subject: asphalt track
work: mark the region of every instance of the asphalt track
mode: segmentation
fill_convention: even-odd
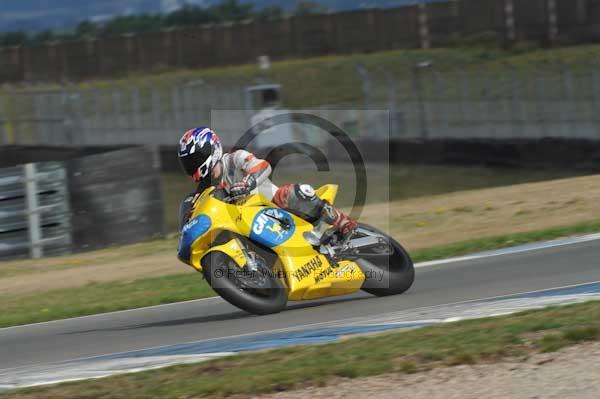
[[[363,294],[304,303],[291,303],[286,311],[276,315],[258,317],[247,314],[216,298],[32,325],[0,329],[0,370],[58,362],[72,359],[188,342],[250,334],[365,316],[369,317],[386,313],[551,288],[600,281],[600,242],[596,239],[585,242],[577,242],[546,248],[528,248],[524,251],[512,251],[481,257],[453,261],[448,263],[423,265],[417,269],[417,276],[413,288],[406,294],[394,297],[378,298]]]

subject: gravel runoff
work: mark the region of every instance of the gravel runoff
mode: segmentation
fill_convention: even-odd
[[[346,398],[391,399],[401,398],[420,399],[481,399],[600,399],[600,341],[567,348],[555,353],[534,355],[526,361],[521,362],[514,360],[484,365],[445,367],[411,375],[394,374],[353,380],[343,379],[336,380],[326,387],[305,389],[263,396],[262,399],[289,399],[318,398],[329,399]]]

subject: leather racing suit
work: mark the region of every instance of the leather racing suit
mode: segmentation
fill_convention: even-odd
[[[346,235],[356,227],[356,222],[317,196],[313,187],[307,184],[289,184],[279,187],[272,183],[270,177],[272,170],[271,165],[266,161],[258,158],[250,152],[243,150],[224,154],[221,162],[222,170],[219,181],[214,181],[211,183],[233,197],[242,198],[247,195],[259,193],[280,207],[312,223],[320,220],[331,225],[337,230]],[[189,214],[193,201],[194,196],[190,196],[183,202],[181,210],[184,224]],[[204,190],[199,188],[198,193]]]

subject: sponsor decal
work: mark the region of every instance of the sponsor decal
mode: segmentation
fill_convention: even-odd
[[[315,277],[315,283],[317,284],[319,283],[333,274],[334,272],[339,266],[338,264],[335,264],[330,267]]]
[[[187,222],[182,229],[181,234],[178,251],[179,258],[187,262],[191,256],[191,247],[196,240],[208,232],[212,224],[210,217],[206,215],[201,215]]]
[[[293,219],[290,213],[277,208],[267,208],[258,213],[255,217],[251,226],[250,239],[268,247],[275,247],[280,245],[287,241],[294,234],[295,226]]]
[[[295,277],[298,281],[302,281],[309,276],[323,265],[322,260],[318,255],[300,268],[292,273],[293,277]]]

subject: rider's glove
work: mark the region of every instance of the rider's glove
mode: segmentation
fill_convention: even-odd
[[[241,182],[235,184],[230,188],[229,193],[233,201],[238,201],[243,199],[249,195],[257,186],[257,183],[255,177],[251,175],[247,175]]]
[[[344,235],[346,235],[353,231],[357,228],[357,223],[348,216],[340,212],[339,211],[339,215],[333,226],[337,231],[339,231]]]
[[[257,181],[254,175],[247,175],[243,180],[243,181],[247,186],[250,192],[257,188]]]
[[[348,234],[357,228],[357,223],[347,215],[339,211],[329,204],[325,203],[322,210],[321,216],[321,220],[328,224],[332,225],[335,230],[340,232],[344,235]]]

